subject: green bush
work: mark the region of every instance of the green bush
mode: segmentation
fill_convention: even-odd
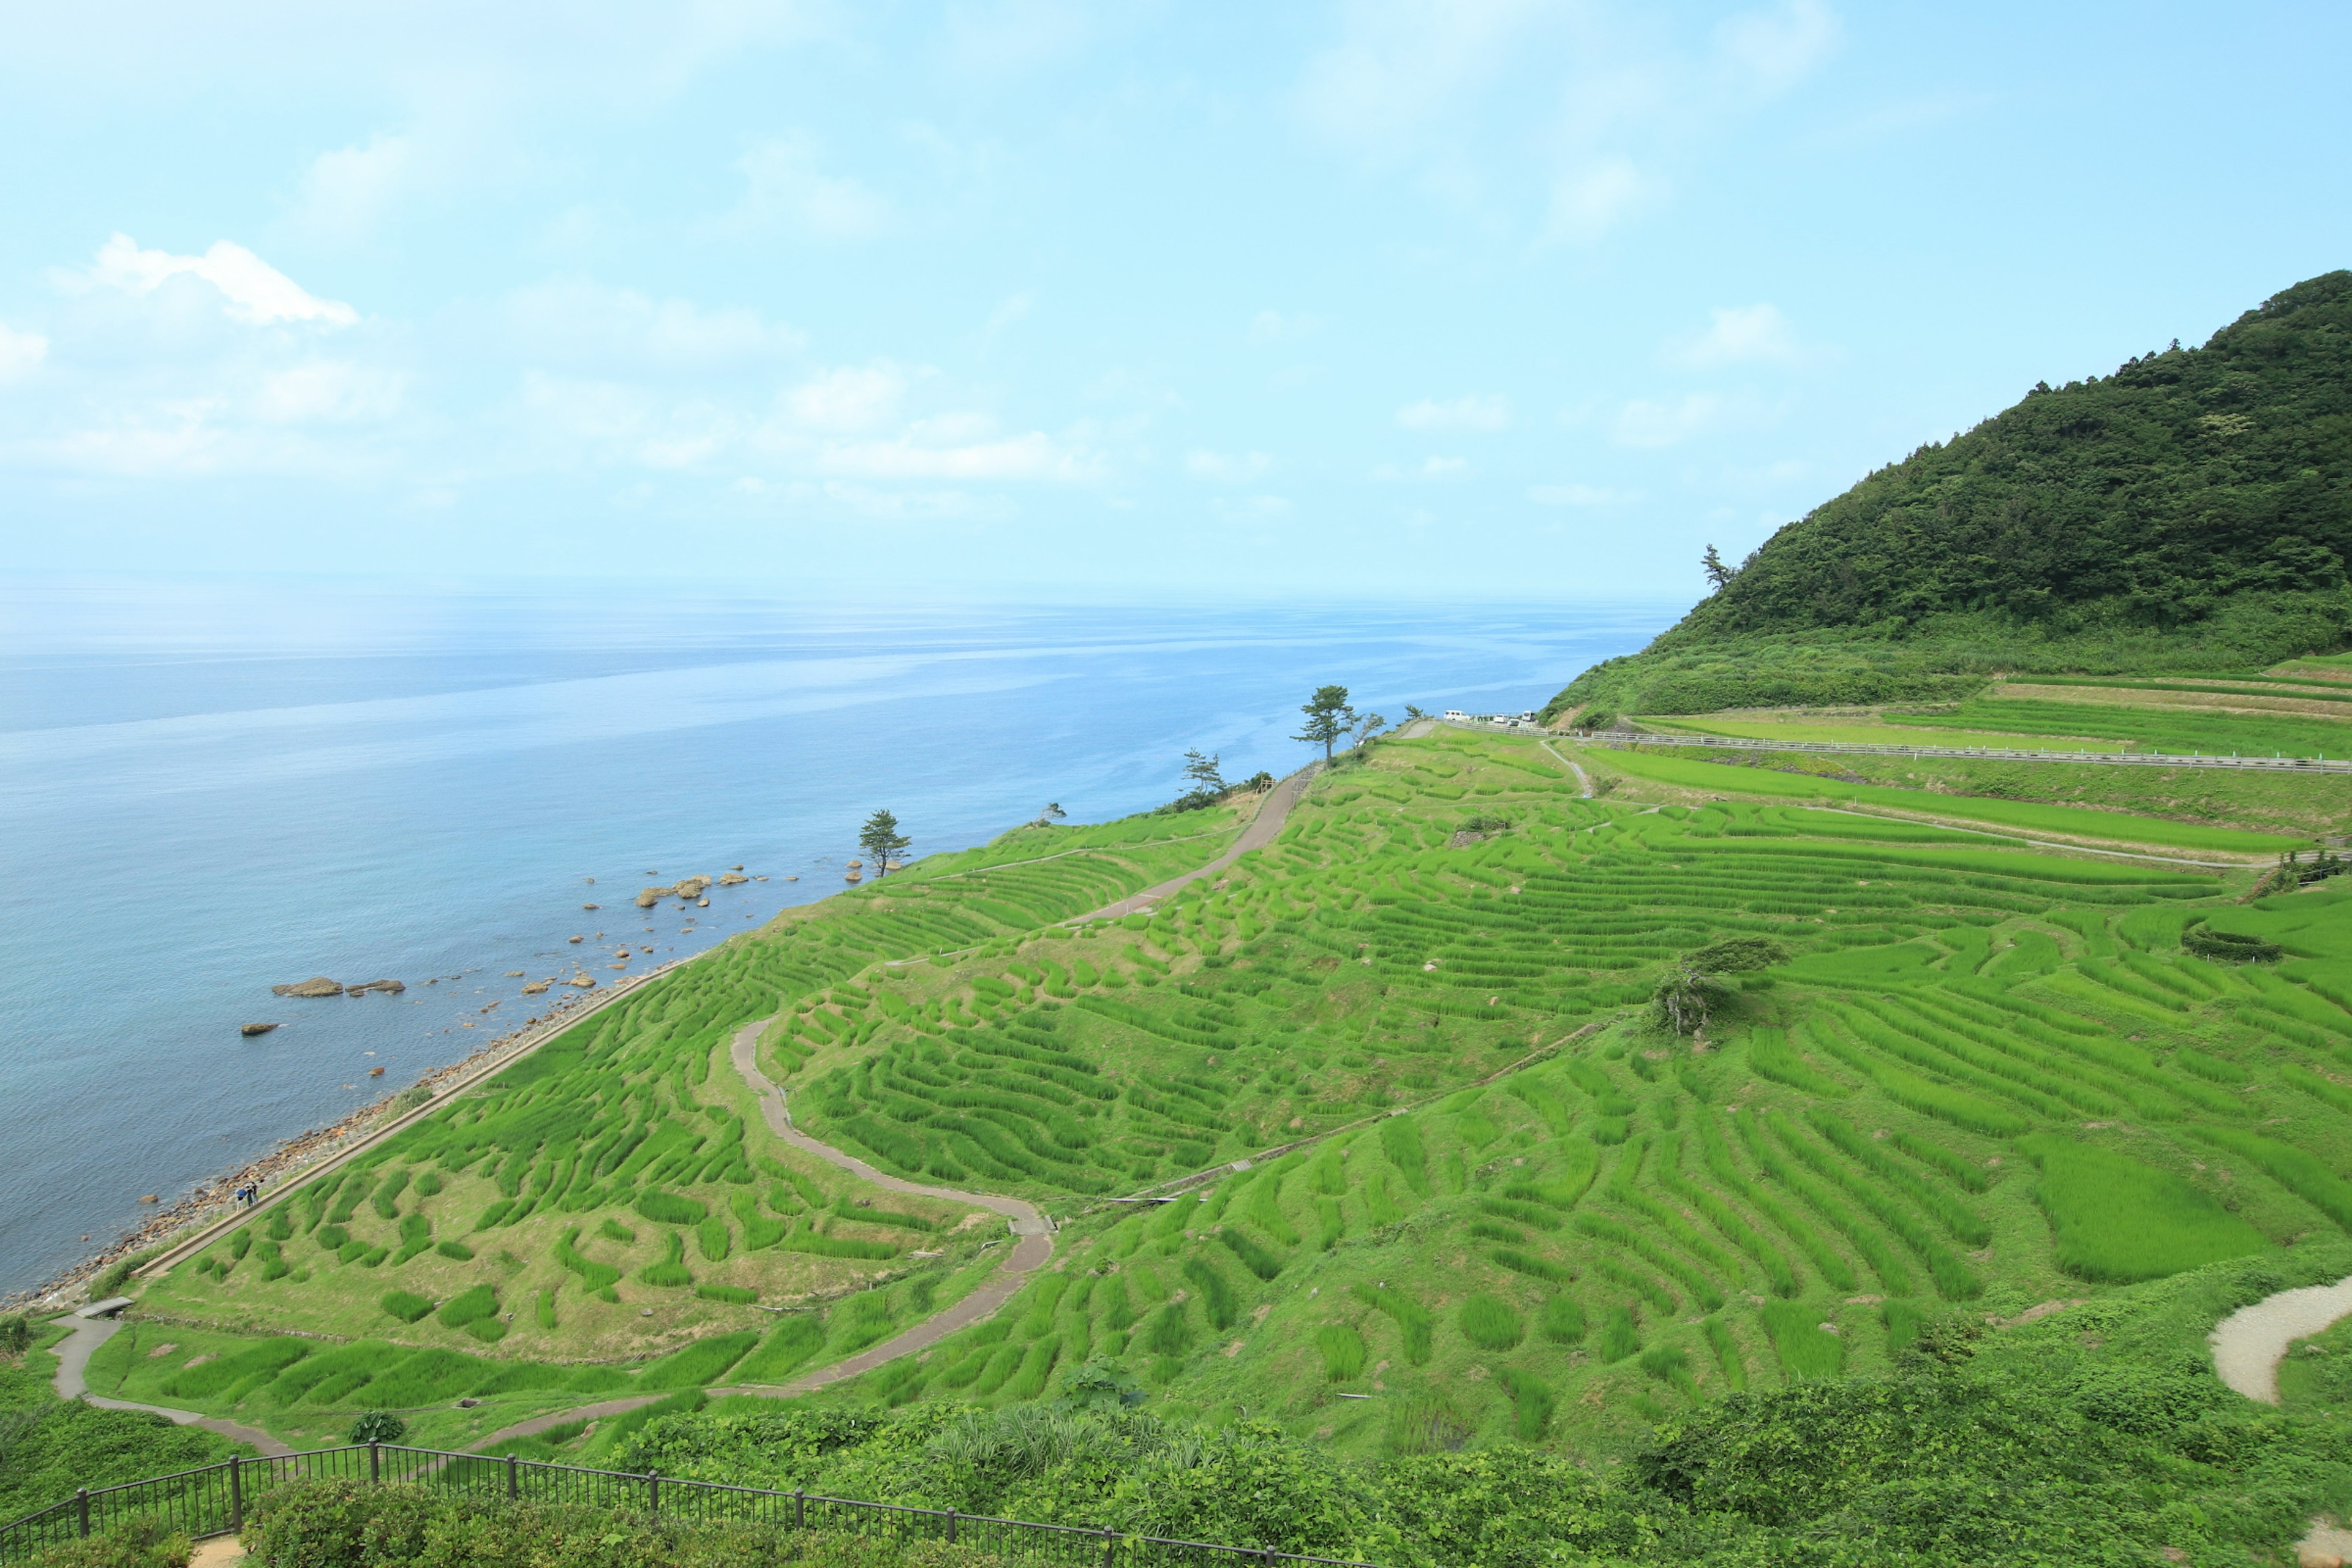
[[[30,1568],[187,1568],[194,1548],[188,1535],[170,1529],[163,1521],[143,1519],[79,1540],[47,1547],[29,1558]]]
[[[470,1324],[492,1318],[499,1310],[498,1296],[493,1287],[485,1283],[476,1285],[444,1303],[436,1313],[436,1320],[445,1326],[453,1329],[462,1329]]]
[[[783,1531],[749,1522],[686,1522],[612,1510],[468,1497],[411,1486],[320,1481],[294,1483],[269,1490],[255,1502],[245,1539],[251,1560],[278,1568],[999,1568],[1005,1560],[934,1542],[895,1542],[882,1537]]]
[[[399,1444],[406,1435],[406,1424],[398,1415],[383,1410],[371,1410],[362,1413],[355,1419],[347,1433],[348,1441],[354,1444]]]
[[[415,1323],[433,1311],[435,1304],[428,1299],[412,1292],[394,1290],[387,1293],[380,1299],[380,1306],[389,1315],[404,1323]]]

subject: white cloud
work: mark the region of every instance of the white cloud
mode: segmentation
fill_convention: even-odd
[[[1424,398],[1399,408],[1394,418],[1398,425],[1407,428],[1496,430],[1508,426],[1512,414],[1508,399],[1501,395],[1472,395],[1444,401]]]
[[[409,136],[378,133],[363,146],[352,145],[318,155],[304,174],[295,223],[308,232],[333,242],[347,243],[373,235],[413,182],[419,163],[415,142]]]
[[[1465,474],[1470,469],[1467,459],[1433,455],[1424,458],[1419,466],[1379,465],[1372,469],[1370,477],[1377,482],[1398,482],[1446,479]]]
[[[30,331],[17,331],[0,322],[0,384],[28,376],[39,366],[47,356],[49,342],[45,335]]]
[[[1795,0],[1773,12],[1748,13],[1729,17],[1717,26],[1714,39],[1718,58],[1738,78],[1761,95],[1782,93],[1810,73],[1832,52],[1842,31],[1835,16],[1820,0]]]
[[[1629,401],[1621,410],[1612,426],[1612,438],[1620,445],[1641,447],[1660,447],[1675,445],[1715,425],[1723,412],[1723,401],[1715,395],[1700,393],[1664,401],[1639,399]]]
[[[556,277],[512,292],[504,301],[505,319],[525,353],[543,363],[599,372],[678,373],[757,368],[802,350],[805,336],[791,325],[768,321],[754,310],[739,308],[708,309],[682,300],[656,300],[635,290],[607,287],[584,279]]]
[[[872,428],[893,416],[907,388],[906,377],[887,363],[860,367],[845,367],[830,371],[788,391],[783,404],[795,422],[808,428],[834,432],[852,432]]]
[[[1548,226],[1553,236],[1581,241],[1595,239],[1643,206],[1662,201],[1667,190],[1663,180],[1644,173],[1624,155],[1611,155],[1591,160],[1564,172],[1553,183]]]
[[[1729,17],[1703,37],[1666,10],[1598,0],[1345,0],[1336,40],[1310,58],[1296,87],[1296,109],[1313,130],[1373,165],[1403,171],[1437,201],[1462,211],[1486,237],[1516,229],[1548,240],[1590,243],[1665,199],[1678,172],[1726,139],[1735,122],[1813,73],[1837,43],[1837,20],[1822,0],[1796,0]]]
[[[1462,97],[1491,77],[1507,60],[1510,47],[1527,24],[1541,16],[1541,0],[1359,0],[1345,7],[1342,37],[1309,62],[1297,89],[1300,108],[1310,123],[1338,140],[1385,153],[1410,151],[1425,124],[1449,115]]]
[[[881,479],[1024,480],[1072,481],[1096,478],[1100,463],[1083,453],[1066,447],[1041,432],[992,440],[958,441],[953,426],[944,429],[929,422],[918,422],[904,434],[892,439],[826,444],[816,453],[816,471],[843,478]]]
[[[384,418],[399,410],[404,393],[404,378],[383,370],[349,362],[319,360],[304,363],[265,375],[254,401],[254,411],[261,419],[277,424],[340,423]]]
[[[746,191],[732,217],[740,224],[785,223],[827,240],[851,240],[871,237],[887,226],[893,214],[888,201],[854,178],[820,172],[817,143],[804,133],[757,142],[737,163],[746,179]]]
[[[1797,363],[1805,354],[1790,322],[1774,305],[1765,302],[1748,306],[1717,309],[1711,312],[1711,324],[1704,333],[1675,347],[1671,355],[1681,363],[1701,368],[1746,363]]]
[[[1616,505],[1639,500],[1639,492],[1617,491],[1579,483],[1531,487],[1527,493],[1531,501],[1545,506],[1582,508]]]
[[[1287,516],[1295,510],[1292,501],[1286,497],[1270,494],[1257,494],[1241,498],[1218,497],[1210,504],[1217,514],[1237,518],[1264,520]]]
[[[1265,473],[1273,466],[1270,455],[1261,452],[1225,454],[1204,449],[1196,449],[1187,454],[1185,464],[1187,472],[1195,478],[1223,483],[1245,483]]]
[[[349,326],[360,319],[351,305],[315,298],[247,248],[226,240],[217,241],[200,257],[174,255],[160,249],[141,249],[129,236],[118,232],[100,247],[89,278],[136,296],[148,295],[174,277],[188,274],[214,286],[226,300],[228,315],[256,325],[291,321],[315,321],[332,327]]]
[[[1310,314],[1286,314],[1269,309],[1260,310],[1252,320],[1246,335],[1252,343],[1267,343],[1296,341],[1311,334],[1323,324],[1320,318]]]

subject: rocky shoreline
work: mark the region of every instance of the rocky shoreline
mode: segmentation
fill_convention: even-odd
[[[268,1192],[375,1130],[386,1119],[415,1107],[420,1089],[430,1097],[436,1085],[458,1074],[479,1074],[571,1022],[570,1010],[589,999],[583,994],[559,1002],[550,1012],[503,1036],[490,1039],[461,1059],[432,1070],[402,1089],[357,1109],[331,1124],[300,1133],[236,1170],[201,1184],[101,1250],[29,1289],[0,1299],[0,1310],[64,1308],[86,1285],[117,1263],[153,1250],[177,1234],[213,1220],[228,1210],[239,1187],[257,1184]],[[636,978],[648,978],[669,966],[665,965]]]

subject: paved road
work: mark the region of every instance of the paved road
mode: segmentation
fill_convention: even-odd
[[[1319,764],[1310,764],[1280,782],[1263,801],[1255,816],[1227,851],[1206,865],[1064,923],[1073,925],[1098,920],[1111,919],[1148,910],[1197,879],[1225,870],[1243,855],[1265,847],[1280,833],[1305,786]]]
[[[79,1399],[101,1408],[144,1411],[163,1415],[178,1426],[196,1426],[253,1447],[264,1456],[283,1456],[294,1450],[265,1431],[222,1418],[206,1417],[199,1413],[96,1396],[89,1394],[86,1378],[88,1364],[98,1349],[126,1325],[116,1318],[71,1321],[69,1337],[57,1345],[58,1369],[53,1381],[58,1394],[65,1399]]]

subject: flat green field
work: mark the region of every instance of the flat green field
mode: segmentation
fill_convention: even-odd
[[[1640,778],[1690,789],[1838,801],[1863,806],[1932,815],[2025,833],[2188,850],[2212,850],[2241,855],[2273,855],[2310,845],[2308,837],[2203,826],[2116,812],[1910,790],[1853,782],[1803,771],[1782,771],[1651,752],[1596,749],[1588,754],[1600,765]]]
[[[2041,737],[1988,730],[1924,728],[1927,721],[1895,722],[1862,721],[1818,722],[1797,720],[1748,720],[1704,716],[1696,718],[1645,718],[1641,721],[1646,730],[1765,740],[1976,748],[1990,746],[2025,749],[2061,745],[2078,746],[2095,752],[2128,751],[2130,742],[2082,737]]]

